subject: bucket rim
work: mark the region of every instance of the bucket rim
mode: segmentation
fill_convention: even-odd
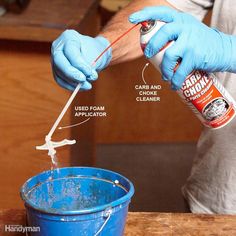
[[[47,170],[40,173],[28,179],[22,186],[20,190],[20,195],[25,204],[25,206],[34,210],[45,214],[62,215],[74,215],[91,214],[96,212],[100,212],[105,211],[108,209],[114,208],[118,206],[127,202],[130,202],[131,199],[134,194],[134,186],[132,182],[129,179],[122,175],[116,172],[109,170],[101,168],[94,167],[78,166],[80,167],[75,166],[73,167],[67,167],[59,168],[60,170],[67,169],[86,169],[102,171],[109,173],[114,174],[125,180],[128,184],[129,185],[129,189],[125,195],[118,199],[107,204],[78,210],[69,210],[65,211],[55,210],[49,209],[51,210],[46,210],[43,208],[39,207],[35,204],[30,202],[30,201],[27,197],[25,192],[24,189],[28,183],[38,176],[51,172],[51,170]],[[126,189],[126,187],[122,185],[122,187]],[[111,181],[112,183],[112,180],[108,180]]]

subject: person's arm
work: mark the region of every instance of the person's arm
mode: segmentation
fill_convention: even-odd
[[[126,36],[126,38],[120,41],[109,50],[97,61],[94,66],[93,62],[109,44],[124,32],[133,25],[127,20],[130,14],[147,6],[155,6],[162,5],[171,6],[164,0],[134,0],[124,9],[119,12],[103,30],[99,35],[95,38],[80,34],[80,33],[74,30],[66,30],[53,42],[51,50],[52,60],[52,68],[54,77],[57,83],[64,88],[71,90],[74,90],[78,83],[81,83],[81,90],[87,90],[92,88],[91,82],[98,78],[98,72],[106,68],[111,61],[115,64],[136,58],[141,55],[141,50],[139,44],[139,36],[138,29]]]
[[[164,0],[134,0],[112,18],[99,34],[100,35],[106,38],[111,42],[112,42],[119,36],[128,29],[133,26],[128,20],[128,16],[134,12],[140,10],[145,7],[150,6],[156,6],[160,5],[173,7],[166,1]],[[139,31],[140,27],[138,27],[132,31],[126,36],[113,46],[112,51],[112,57],[111,64],[117,64],[125,61],[132,60],[143,55],[142,51],[140,47],[140,42],[139,40],[140,36]]]

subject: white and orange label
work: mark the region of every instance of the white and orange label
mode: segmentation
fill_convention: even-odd
[[[213,74],[209,74],[203,71],[195,71],[186,78],[181,90],[178,93],[190,106],[204,125],[213,128],[218,128],[222,127],[228,123],[235,115],[235,111],[234,102],[233,98],[229,95]]]

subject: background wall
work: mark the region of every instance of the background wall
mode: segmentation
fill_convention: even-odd
[[[143,84],[141,74],[143,67],[147,62],[143,57],[141,59],[131,62],[114,66],[109,68],[102,73],[100,79],[95,83],[96,91],[96,102],[107,107],[108,117],[105,119],[96,119],[96,139],[98,143],[137,143],[176,142],[191,142],[196,141],[200,131],[200,123],[189,108],[184,104],[176,93],[169,88],[169,84],[162,81],[160,77],[160,73],[151,65],[146,69],[145,76],[147,83],[155,85],[159,84],[163,87],[159,94],[161,98],[160,102],[136,102],[137,91],[133,88],[137,84]]]

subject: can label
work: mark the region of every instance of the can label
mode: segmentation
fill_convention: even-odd
[[[202,71],[196,70],[191,73],[185,80],[183,84],[181,89],[177,91],[179,95],[183,100],[191,109],[203,124],[208,127],[216,129],[224,126],[230,122],[235,116],[236,103],[233,98],[220,83],[214,74]],[[141,48],[144,50],[147,44],[150,39],[160,28],[165,23],[157,21],[155,22],[152,21],[148,29],[141,28]],[[159,53],[158,53],[150,59],[151,63],[160,71],[160,66],[165,52],[167,48],[171,46],[175,41],[170,42],[161,49]],[[176,69],[179,68],[177,64]]]
[[[235,115],[235,104],[233,99],[227,92],[217,79],[214,74],[209,74],[203,71],[195,71],[187,77],[181,89],[178,93],[181,97],[189,106],[205,126],[213,128],[218,128],[222,127],[228,123]]]

